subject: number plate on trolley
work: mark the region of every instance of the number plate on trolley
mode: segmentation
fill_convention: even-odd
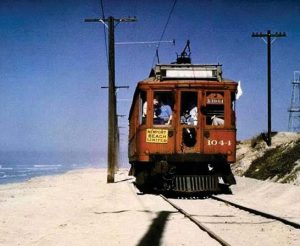
[[[228,145],[226,146],[231,146],[231,142],[230,140],[226,141],[227,140],[222,140],[208,139],[207,141],[207,145],[210,146],[219,146],[217,145],[221,146]]]

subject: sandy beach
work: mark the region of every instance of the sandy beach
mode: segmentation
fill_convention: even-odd
[[[106,169],[83,169],[69,172],[61,175],[38,177],[23,183],[0,185],[0,245],[41,245],[45,246],[56,245],[197,245],[210,240],[206,234],[200,233],[198,228],[182,215],[178,213],[158,196],[152,195],[141,195],[132,184],[134,178],[127,176],[127,170],[121,170],[115,175],[116,182],[112,184],[106,184]],[[271,208],[274,214],[283,215],[291,217],[296,221],[300,222],[300,201],[299,194],[300,190],[299,186],[284,185],[267,182],[258,182],[243,178],[238,178],[238,185],[233,188],[235,196],[230,196],[231,199],[239,198],[248,201],[247,197],[251,196],[255,206],[267,209]],[[219,245],[214,242],[206,245]]]
[[[175,213],[174,209],[162,201],[160,197],[152,195],[138,195],[132,184],[133,179],[127,176],[127,170],[119,171],[115,177],[117,181],[113,184],[106,184],[106,169],[89,169],[85,170],[72,171],[62,175],[39,177],[23,183],[2,185],[0,189],[0,245],[112,245],[156,245],[155,240],[161,241],[165,245],[190,245],[206,239],[198,236],[199,229],[179,214]],[[180,232],[187,230],[189,237]],[[166,225],[166,218],[170,221]]]

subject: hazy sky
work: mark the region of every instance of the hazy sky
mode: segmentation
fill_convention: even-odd
[[[107,126],[107,90],[99,88],[107,85],[107,65],[103,27],[102,23],[85,23],[83,19],[102,17],[100,0],[0,0],[0,150],[83,150],[106,150]],[[161,64],[174,61],[176,56],[175,52],[181,52],[188,38],[191,42],[192,59],[194,63],[222,63],[224,77],[242,82],[243,95],[237,103],[237,126],[239,139],[247,138],[267,130],[266,83],[266,45],[263,40],[251,37],[252,32],[265,32],[270,29],[274,32],[286,32],[288,37],[277,39],[272,46],[272,59],[273,131],[287,131],[288,119],[287,109],[291,100],[293,72],[300,69],[300,1],[283,1],[210,0],[178,0],[162,40],[176,40],[176,45],[162,44],[159,50]],[[145,0],[103,0],[105,16],[123,17],[136,16],[138,21],[134,23],[120,23],[116,28],[116,41],[150,41],[159,40],[174,0],[155,1]],[[117,45],[116,50],[116,85],[129,85],[130,89],[118,92],[118,113],[128,115],[132,94],[137,82],[148,76],[151,68],[156,47],[147,45]],[[127,143],[127,128],[121,128],[121,143],[124,149]],[[121,125],[127,127],[127,117],[119,120]]]

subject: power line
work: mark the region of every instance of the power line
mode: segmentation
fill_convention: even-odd
[[[172,14],[174,10],[175,6],[177,2],[177,0],[174,0],[173,5],[170,12],[169,11],[169,15],[166,23],[160,38],[160,42],[162,40],[168,25]]]
[[[177,1],[178,0],[174,0],[173,4],[168,16],[167,21],[163,29],[163,31],[159,40],[159,42],[156,49],[155,54],[153,58],[152,66],[150,67],[153,67],[156,56],[157,57],[159,61],[158,54],[158,50],[160,46],[160,44],[163,38],[165,33],[170,20],[173,12],[175,8]]]
[[[105,46],[106,56],[107,64],[108,66],[108,55],[107,40],[107,35],[106,30],[107,26],[105,24],[107,23],[102,23],[104,24],[103,27],[104,36]],[[104,9],[103,4],[103,0],[100,1],[101,5],[102,19],[105,19]]]
[[[175,40],[173,39],[174,40],[170,40],[162,41],[163,40],[157,41],[139,41],[123,42],[115,42],[116,45],[131,45],[142,44],[146,44],[151,45],[156,44],[156,45],[160,43],[171,43],[175,44]]]

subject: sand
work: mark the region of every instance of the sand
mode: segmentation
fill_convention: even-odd
[[[199,237],[199,229],[181,215],[176,213],[174,209],[157,196],[151,195],[137,195],[137,191],[132,184],[132,178],[127,176],[127,170],[119,172],[116,176],[116,184],[106,184],[106,171],[102,169],[89,169],[87,170],[74,171],[61,175],[35,178],[25,183],[0,185],[0,245],[41,245],[45,246],[53,245],[148,245],[162,243],[162,245],[194,245],[210,238],[205,234]],[[187,230],[187,234],[181,232]],[[210,245],[218,245],[214,243]]]
[[[237,161],[231,166],[234,174],[239,176],[243,176],[254,160],[264,155],[265,152],[270,149],[287,144],[292,144],[300,139],[300,133],[290,132],[278,132],[272,139],[272,146],[269,147],[264,141],[258,141],[255,147],[251,147],[251,140],[244,140],[240,142],[237,146]],[[296,180],[292,181],[294,184],[300,184],[300,171]]]
[[[72,171],[62,175],[39,177],[23,183],[0,185],[0,245],[41,245],[45,246],[56,245],[219,245],[202,232],[185,217],[178,213],[158,196],[152,195],[140,195],[133,185],[133,178],[127,176],[127,170],[121,170],[115,176],[116,182],[112,184],[106,184],[106,171],[102,169],[87,169],[83,170]],[[238,178],[238,185],[233,187],[235,195],[226,197],[232,199],[238,199],[246,204],[250,202],[258,208],[271,209],[274,214],[282,214],[300,222],[300,186],[276,184],[271,182],[264,182],[243,178]]]

